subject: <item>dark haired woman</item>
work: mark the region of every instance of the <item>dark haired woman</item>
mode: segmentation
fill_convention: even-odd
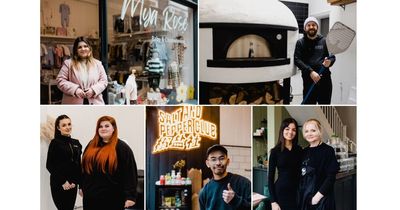
[[[96,133],[85,149],[82,160],[83,174],[82,190],[83,196],[83,206],[85,210],[99,210],[97,209],[122,210],[131,207],[135,205],[136,199],[137,173],[137,168],[133,153],[129,146],[123,141],[118,138],[118,131],[115,119],[109,116],[103,116],[98,119],[96,127]]]
[[[272,210],[297,210],[297,192],[300,176],[300,169],[302,153],[302,149],[298,144],[298,135],[297,128],[298,126],[297,121],[291,118],[287,118],[282,122],[280,127],[278,141],[275,147],[270,151],[268,174],[268,185],[270,194],[270,198]],[[275,182],[275,174],[276,168],[278,171],[278,177]]]
[[[83,37],[79,37],[74,41],[72,57],[73,58],[65,60],[56,80],[58,88],[63,92],[62,104],[99,104],[103,105],[104,101],[101,93],[106,89],[108,82],[106,73],[102,64],[99,60],[93,58],[92,47],[87,39]]]
[[[78,186],[81,180],[81,162],[82,146],[78,140],[71,138],[71,132],[72,128],[71,123],[71,119],[66,115],[59,115],[55,122],[55,132],[54,137],[49,146],[47,157],[46,167],[50,173],[50,183],[52,198],[58,210],[72,210],[74,207],[76,199]]]

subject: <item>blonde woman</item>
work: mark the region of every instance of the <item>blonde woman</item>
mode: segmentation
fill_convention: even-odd
[[[315,119],[308,119],[303,126],[303,136],[310,145],[304,149],[302,161],[300,186],[299,188],[300,210],[335,210],[334,185],[339,167],[335,154],[334,149],[322,141],[322,128],[320,122]]]
[[[104,101],[101,93],[107,88],[107,76],[104,68],[99,60],[93,58],[92,47],[87,39],[83,37],[79,37],[74,40],[72,58],[65,60],[56,79],[58,88],[63,92],[62,104],[98,104],[103,105]]]

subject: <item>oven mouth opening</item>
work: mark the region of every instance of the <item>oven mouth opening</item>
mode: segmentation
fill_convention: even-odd
[[[285,65],[290,64],[290,58],[287,57],[287,29],[268,27],[248,27],[252,25],[236,24],[228,24],[222,25],[220,24],[212,27],[212,36],[213,58],[207,60],[207,67],[226,68],[245,68],[264,67]]]

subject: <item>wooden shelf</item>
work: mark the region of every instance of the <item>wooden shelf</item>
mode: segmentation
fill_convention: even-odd
[[[326,1],[332,5],[345,5],[356,2],[356,0],[328,0]]]
[[[76,37],[65,36],[47,35],[41,35],[40,38],[40,43],[47,42],[64,43],[73,43],[76,38]],[[100,39],[98,38],[88,38],[90,37],[87,38],[89,41],[96,42]]]

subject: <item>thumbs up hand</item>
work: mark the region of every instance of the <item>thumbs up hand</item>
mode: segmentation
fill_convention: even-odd
[[[224,190],[222,196],[225,203],[229,204],[230,201],[234,198],[235,194],[235,193],[231,187],[229,182],[228,184],[227,186],[227,190]]]

